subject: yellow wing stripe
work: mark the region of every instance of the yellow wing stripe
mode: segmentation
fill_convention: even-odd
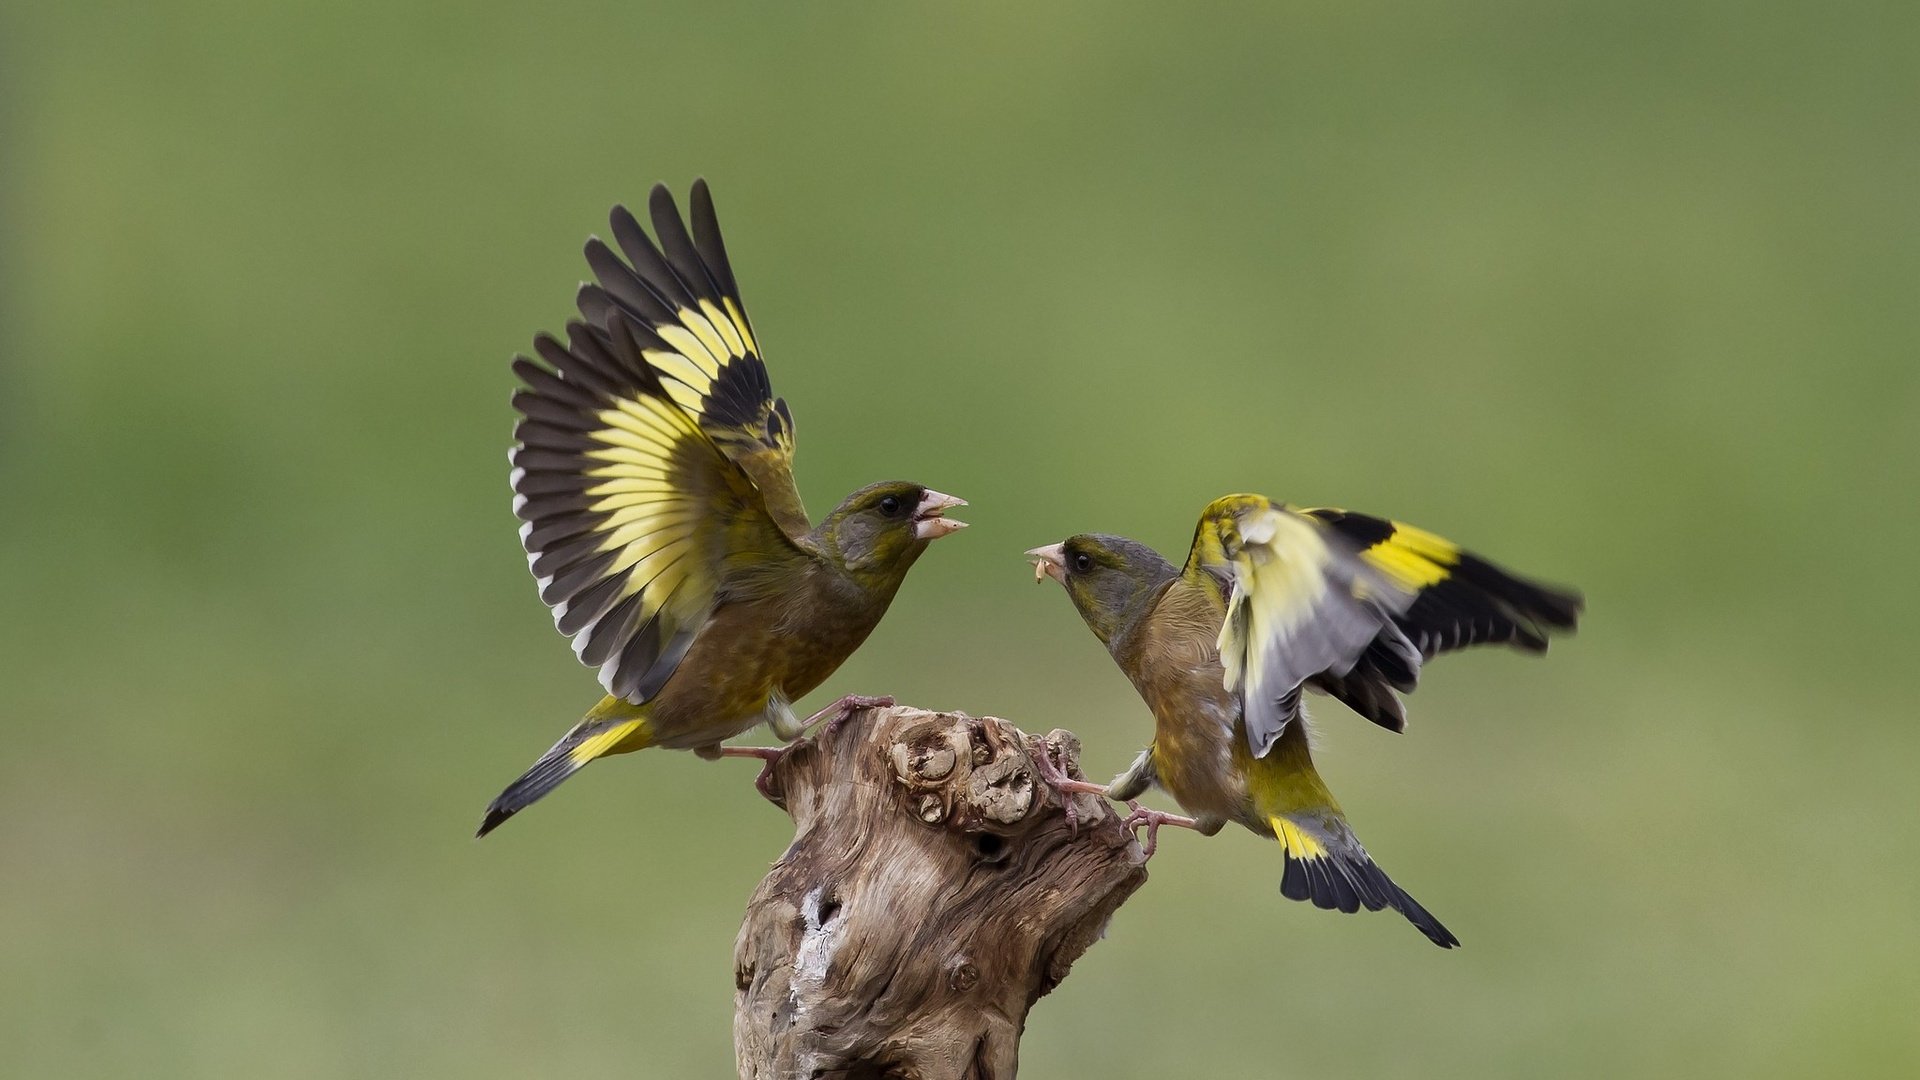
[[[1296,859],[1318,859],[1326,856],[1327,852],[1325,846],[1316,838],[1306,833],[1285,817],[1275,816],[1268,820],[1283,843],[1289,856]]]
[[[669,403],[650,396],[638,399],[620,399],[614,408],[602,411],[599,416],[603,423],[636,432],[652,432],[666,437],[667,441],[674,442],[684,435],[698,435],[698,425],[685,411]]]
[[[1388,539],[1387,543],[1411,549],[1426,558],[1449,563],[1457,561],[1460,549],[1450,541],[1433,533],[1405,523],[1395,522],[1394,532]]]
[[[1430,586],[1446,578],[1450,572],[1448,567],[1409,550],[1380,545],[1365,551],[1362,557],[1370,564],[1384,573],[1405,589],[1412,591]]]
[[[682,307],[677,313],[680,320],[694,335],[719,364],[724,364],[733,354],[717,330],[701,312]]]
[[[601,460],[633,460],[648,458],[664,461],[670,458],[676,445],[681,442],[700,437],[691,422],[682,418],[676,423],[673,418],[658,414],[650,416],[636,410],[608,409],[600,412],[597,417],[606,427],[593,433],[593,438],[604,445],[587,452],[585,456]],[[622,453],[616,448],[623,448],[633,454]]]
[[[699,396],[711,383],[714,376],[702,371],[690,360],[679,353],[656,349],[647,349],[642,352],[642,357],[670,382],[667,388],[670,392],[688,389],[695,391],[694,403],[698,404]],[[685,404],[676,393],[675,401]]]
[[[583,489],[583,494],[598,497],[618,492],[633,495],[647,495],[670,497],[684,494],[683,490],[664,477],[660,468],[625,464],[614,464],[586,471],[583,475],[609,481]],[[596,512],[612,512],[618,506],[600,506],[595,508]]]
[[[612,530],[604,537],[598,549],[608,551],[634,544],[643,539],[669,529],[677,530],[668,540],[669,544],[679,541],[680,533],[677,528],[699,519],[699,513],[682,506],[674,506],[669,504],[661,507],[640,519]]]
[[[636,522],[654,520],[662,515],[661,503],[675,501],[672,497],[681,494],[663,486],[656,491],[648,493],[667,497],[663,499],[637,500],[602,511],[608,515],[598,528],[604,530],[615,530]]]
[[[1390,577],[1398,584],[1411,591],[1426,588],[1447,578],[1459,557],[1459,548],[1443,538],[1421,529],[1396,522],[1394,532],[1362,553],[1363,559]]]
[[[672,347],[694,365],[709,380],[717,378],[721,363],[721,359],[708,350],[700,338],[684,326],[663,323],[654,328],[655,335]],[[715,334],[716,345],[719,340]]]
[[[626,428],[609,428],[595,433],[595,438],[604,445],[588,451],[583,456],[590,459],[615,463],[635,464],[666,463],[671,453],[671,446],[662,446],[663,439],[657,433],[636,431]]]
[[[747,348],[731,318],[723,313],[709,300],[703,298],[699,302],[700,308],[706,319],[718,332],[724,341],[731,357],[744,357],[747,353]]]
[[[683,573],[664,577],[666,571],[675,565],[689,547],[683,542],[669,541],[651,550],[629,549],[616,558],[606,571],[608,575],[617,574],[631,567],[636,568],[622,594],[629,595],[654,583],[655,578],[662,577],[660,584],[677,583],[687,575]],[[644,605],[645,612],[650,614],[659,607],[658,602]],[[662,600],[670,590],[662,589],[660,595]]]
[[[733,297],[722,297],[726,310],[748,353],[759,355],[760,351],[748,327],[747,321],[742,311]]]
[[[683,488],[672,459],[684,444],[707,441],[693,418],[671,403],[650,397],[619,400],[594,415],[605,426],[591,435],[600,445],[583,453],[586,459],[608,463],[585,470],[585,476],[602,481],[584,489],[590,512],[609,515],[597,528],[597,551],[619,553],[602,573],[608,577],[632,570],[620,596],[625,597],[653,590],[655,595],[642,605],[641,617],[651,617],[692,571],[688,567],[675,568],[692,549],[689,536],[703,515],[698,498]]]
[[[672,479],[663,470],[643,471],[634,466],[624,466],[635,471],[633,475],[608,480],[585,490],[583,494],[598,499],[587,508],[592,512],[605,513],[631,505],[635,502],[635,496],[647,495],[654,492],[656,484],[664,479]]]

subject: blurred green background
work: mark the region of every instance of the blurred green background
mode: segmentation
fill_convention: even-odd
[[[654,752],[601,765],[484,844],[468,840],[482,807],[598,695],[533,596],[507,507],[508,356],[568,315],[584,237],[656,181],[711,177],[755,324],[799,421],[801,486],[816,514],[865,481],[904,476],[971,498],[973,527],[923,560],[874,639],[809,703],[856,690],[1079,732],[1090,774],[1116,772],[1147,737],[1147,714],[1055,588],[1036,590],[1019,551],[1082,529],[1126,532],[1177,553],[1207,499],[1233,489],[1396,514],[1590,596],[1589,625],[1542,663],[1489,652],[1436,665],[1398,738],[1323,704],[1323,768],[1379,861],[1465,940],[1445,954],[1393,916],[1338,917],[1278,898],[1279,853],[1244,833],[1167,837],[1149,883],[1029,1023],[1030,1076],[1909,1076],[1920,1070],[1920,882],[1913,708],[1896,679],[1914,653],[1920,394],[1920,82],[1914,5],[1613,4],[1293,5],[1210,11],[1092,6],[193,3],[8,6],[0,63],[2,212],[0,602],[0,1072],[12,1077],[719,1076],[730,1071],[731,947],[744,899],[790,832],[751,792],[749,765]]]

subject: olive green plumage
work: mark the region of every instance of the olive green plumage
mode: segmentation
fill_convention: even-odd
[[[612,231],[624,259],[596,237],[585,250],[598,282],[582,286],[566,342],[542,334],[534,346],[544,365],[522,356],[513,366],[525,385],[512,402],[521,414],[511,477],[523,544],[544,600],[581,660],[597,671],[608,696],[490,805],[479,831],[482,836],[597,757],[655,746],[715,753],[721,742],[765,721],[785,740],[801,733],[790,704],[819,686],[873,631],[913,564],[931,541],[963,526],[941,515],[962,501],[909,482],[880,483],[853,493],[816,526],[810,524],[793,479],[794,423],[786,402],[773,396],[758,342],[744,311],[705,183],[695,182],[690,232],[664,186],[653,189],[651,237],[623,207],[612,211]]]
[[[1525,582],[1431,534],[1394,522],[1331,510],[1296,511],[1258,496],[1229,496],[1206,508],[1186,563],[1178,568],[1149,547],[1123,537],[1086,533],[1031,552],[1041,575],[1058,579],[1085,621],[1147,703],[1156,720],[1154,740],[1131,768],[1109,785],[1108,795],[1128,800],[1157,785],[1195,816],[1197,828],[1210,835],[1230,821],[1283,843],[1282,894],[1332,910],[1397,909],[1437,945],[1450,948],[1459,941],[1381,871],[1359,842],[1313,764],[1302,689],[1333,693],[1382,725],[1399,731],[1405,716],[1395,692],[1413,689],[1423,660],[1452,649],[1492,640],[1542,652],[1549,632],[1574,626],[1581,604],[1578,595]]]

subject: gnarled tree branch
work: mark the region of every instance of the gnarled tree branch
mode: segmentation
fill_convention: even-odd
[[[897,708],[863,711],[794,746],[768,769],[763,788],[796,822],[796,839],[754,892],[736,943],[736,1058],[741,1077],[759,1080],[906,1080],[1008,1080],[1017,1070],[1018,1045],[1029,1006],[1065,978],[1072,964],[1101,934],[1114,911],[1147,877],[1141,852],[1110,807],[1093,796],[1074,796],[1074,826],[1058,793],[1040,781],[1032,756],[1051,747],[1056,762],[1074,774],[1079,742],[1068,732],[1028,736],[1003,719]]]

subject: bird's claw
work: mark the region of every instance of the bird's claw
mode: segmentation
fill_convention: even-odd
[[[1079,816],[1076,797],[1081,794],[1106,794],[1103,786],[1071,778],[1054,757],[1062,751],[1055,744],[1042,740],[1039,750],[1031,755],[1038,778],[1059,794],[1063,812],[1071,835],[1077,835]]]
[[[1156,850],[1158,829],[1163,825],[1171,825],[1188,828],[1197,828],[1195,819],[1151,809],[1141,805],[1136,801],[1128,800],[1129,815],[1121,823],[1130,832],[1136,832],[1144,827],[1147,836],[1141,845],[1143,859],[1150,859]]]

